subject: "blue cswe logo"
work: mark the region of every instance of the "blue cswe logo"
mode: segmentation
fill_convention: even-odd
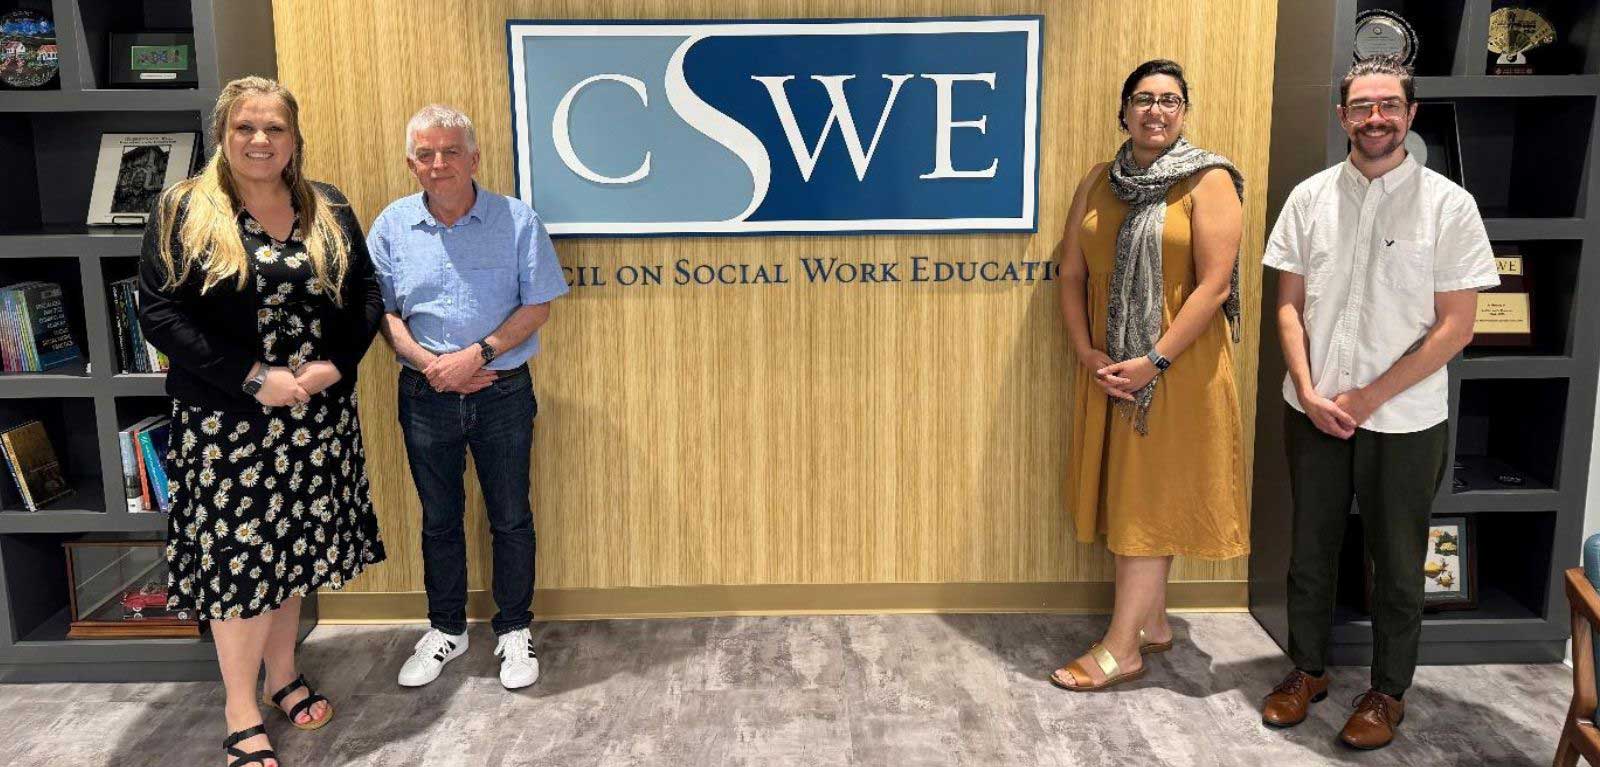
[[[620,235],[981,231],[1035,231],[1041,17],[979,19],[627,23],[509,21],[507,27],[518,195],[533,205],[555,235]]]

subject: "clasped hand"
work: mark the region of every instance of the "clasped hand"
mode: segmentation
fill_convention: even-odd
[[[1299,401],[1307,416],[1321,432],[1340,439],[1349,439],[1358,427],[1371,417],[1377,406],[1365,389],[1358,388],[1342,392],[1330,400],[1313,391],[1299,393]]]
[[[1147,357],[1142,356],[1114,363],[1104,352],[1097,349],[1090,349],[1078,355],[1080,363],[1093,373],[1096,381],[1107,395],[1113,398],[1128,401],[1135,400],[1134,394],[1148,384],[1160,372]]]
[[[301,364],[298,368],[279,366],[268,366],[265,380],[255,396],[258,402],[269,407],[277,407],[306,403],[314,395],[339,382],[342,376],[336,366],[324,359]]]
[[[496,380],[496,372],[483,369],[483,358],[478,346],[470,346],[464,349],[434,356],[421,371],[433,389],[440,392],[471,394],[486,388]]]

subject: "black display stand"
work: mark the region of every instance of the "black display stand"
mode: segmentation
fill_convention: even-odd
[[[168,411],[161,374],[123,374],[117,367],[107,285],[135,272],[143,228],[85,226],[100,134],[107,132],[205,131],[220,85],[243,74],[276,75],[271,6],[269,0],[0,0],[0,13],[23,7],[53,15],[60,54],[59,89],[0,92],[0,179],[6,192],[0,210],[0,285],[27,279],[53,280],[64,288],[70,328],[84,359],[42,374],[0,373],[0,427],[31,418],[43,422],[75,492],[35,512],[24,511],[9,473],[0,471],[0,680],[172,680],[216,677],[215,653],[208,640],[69,640],[64,541],[87,534],[163,539],[166,515],[128,512],[124,503],[117,432],[144,417]],[[193,29],[199,86],[193,88],[109,89],[110,33],[143,29]],[[317,613],[311,598],[303,631],[308,633]]]
[[[1446,479],[1435,504],[1435,515],[1471,515],[1477,524],[1479,601],[1475,609],[1425,614],[1420,657],[1423,663],[1560,662],[1570,627],[1560,574],[1578,563],[1600,359],[1600,324],[1593,313],[1600,297],[1600,194],[1591,165],[1597,149],[1597,98],[1600,94],[1600,2],[1572,0],[1543,4],[1560,37],[1536,62],[1538,73],[1528,76],[1493,76],[1487,38],[1490,13],[1507,4],[1498,0],[1338,0],[1332,3],[1283,3],[1279,10],[1268,208],[1270,226],[1294,184],[1347,156],[1347,139],[1334,114],[1339,81],[1350,65],[1355,16],[1374,7],[1395,11],[1412,23],[1422,38],[1416,81],[1420,123],[1451,126],[1459,143],[1461,181],[1479,203],[1491,240],[1518,248],[1532,289],[1533,339],[1525,347],[1473,346],[1449,365],[1453,464],[1460,464],[1461,488]],[[1285,370],[1273,313],[1263,310],[1254,467],[1250,611],[1280,645],[1286,645],[1285,577],[1289,557],[1290,500],[1284,450],[1281,386]],[[1340,567],[1340,594],[1332,637],[1333,663],[1368,664],[1371,657],[1371,623],[1363,605],[1360,521],[1353,510]],[[1265,269],[1262,306],[1274,301],[1277,274]],[[1507,472],[1523,480],[1519,486],[1496,480]]]

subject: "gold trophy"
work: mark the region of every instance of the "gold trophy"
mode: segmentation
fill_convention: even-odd
[[[1496,10],[1490,15],[1488,35],[1488,50],[1499,55],[1494,66],[1493,75],[1534,75],[1533,67],[1527,63],[1525,54],[1528,50],[1556,41],[1555,30],[1547,20],[1534,11],[1521,8],[1508,7]]]

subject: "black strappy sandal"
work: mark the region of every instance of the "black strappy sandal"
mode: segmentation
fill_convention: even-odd
[[[264,723],[250,728],[232,733],[225,740],[223,746],[228,756],[232,758],[229,767],[245,767],[245,765],[256,764],[265,767],[267,759],[277,760],[275,752],[269,748],[247,753],[237,748],[237,744],[256,735],[263,735],[267,733]]]
[[[298,729],[305,731],[316,730],[324,726],[333,718],[334,710],[332,703],[309,686],[302,675],[263,701],[283,713],[282,700],[295,691],[304,687],[310,694],[286,712],[291,724]],[[326,714],[321,718],[302,725],[298,720],[298,716],[307,711],[317,702],[327,703]]]

